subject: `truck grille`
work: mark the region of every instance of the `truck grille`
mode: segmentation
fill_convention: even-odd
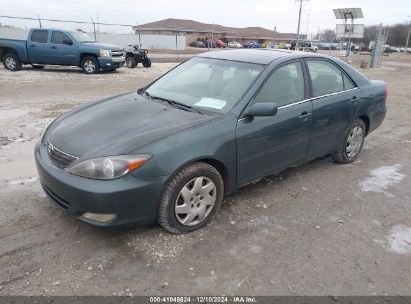
[[[49,142],[47,146],[48,155],[55,166],[62,168],[66,168],[72,163],[78,159],[79,158],[72,155],[71,155],[60,150],[55,147]]]
[[[122,51],[111,51],[112,58],[113,57],[120,57],[124,56],[124,52]]]

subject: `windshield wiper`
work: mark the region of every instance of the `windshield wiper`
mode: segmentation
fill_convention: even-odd
[[[168,103],[171,105],[177,106],[179,108],[183,110],[189,111],[193,112],[193,111],[203,115],[205,114],[201,111],[189,105],[184,104],[177,101],[161,97],[151,95],[146,91],[144,91],[144,93],[147,97],[151,99],[155,99],[167,102]]]

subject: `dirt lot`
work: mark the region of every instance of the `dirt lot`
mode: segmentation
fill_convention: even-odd
[[[328,158],[322,158],[245,187],[237,194],[225,199],[221,211],[211,225],[202,230],[183,236],[170,235],[155,225],[141,228],[114,230],[97,228],[80,222],[51,204],[41,191],[33,159],[33,148],[43,129],[58,114],[86,102],[138,88],[175,65],[168,63],[155,63],[151,69],[122,69],[116,72],[90,76],[82,75],[78,69],[53,68],[37,71],[27,68],[20,72],[13,73],[0,69],[0,295],[110,295],[197,294],[230,295],[234,294],[271,295],[411,295],[411,85],[411,55],[399,54],[385,58],[383,68],[362,70],[369,77],[387,81],[389,90],[388,113],[384,124],[367,138],[363,151],[356,163],[349,165],[336,165]]]

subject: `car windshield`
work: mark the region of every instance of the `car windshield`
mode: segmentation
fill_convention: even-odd
[[[263,65],[205,58],[193,58],[180,65],[165,75],[150,86],[146,91],[151,97],[174,101],[195,108],[199,108],[213,112],[224,113],[228,112],[240,99],[246,91],[264,69]]]
[[[94,40],[92,39],[86,34],[82,32],[76,31],[72,31],[74,32],[70,32],[70,34],[76,41],[81,43],[84,42],[94,42]]]

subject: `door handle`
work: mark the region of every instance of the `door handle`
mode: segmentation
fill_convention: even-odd
[[[310,116],[311,114],[311,112],[304,111],[300,114],[299,118],[302,119],[304,119]]]
[[[57,49],[57,47],[55,46],[50,46],[51,49]]]
[[[361,99],[357,98],[359,97],[353,96],[350,101],[354,103],[355,103]]]
[[[31,44],[30,47],[36,47],[36,45]]]

